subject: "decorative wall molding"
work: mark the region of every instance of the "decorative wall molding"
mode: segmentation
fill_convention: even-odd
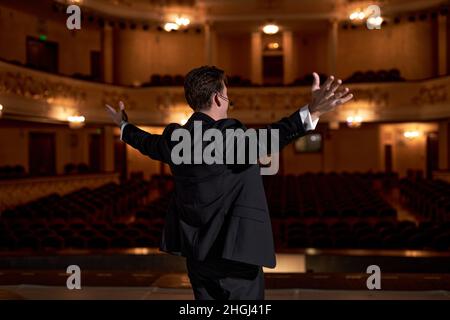
[[[23,67],[0,62],[0,102],[3,106],[3,117],[15,118],[20,117],[30,120],[65,121],[68,115],[78,114],[86,116],[86,123],[111,123],[104,109],[104,103],[116,106],[120,100],[124,101],[130,118],[134,123],[142,125],[164,125],[170,122],[181,122],[192,113],[185,100],[183,87],[165,87],[131,88],[88,82],[28,69]],[[321,122],[336,121],[344,122],[349,115],[360,114],[365,122],[425,121],[450,118],[450,76],[430,80],[409,82],[349,84],[348,86],[356,97],[353,101],[324,116]],[[229,96],[234,102],[236,107],[230,111],[230,116],[238,118],[247,124],[262,124],[287,115],[308,103],[310,96],[310,87],[230,87]]]
[[[10,71],[2,71],[0,73],[0,94],[13,94],[36,100],[45,101],[48,103],[55,103],[63,104],[68,101],[78,104],[82,104],[86,102],[86,93],[82,88],[69,84],[58,81],[53,81],[49,79],[37,77],[25,73]]]

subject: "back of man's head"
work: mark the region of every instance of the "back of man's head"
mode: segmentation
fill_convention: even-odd
[[[186,75],[184,85],[185,97],[190,107],[195,111],[208,110],[211,106],[211,97],[213,93],[222,92],[227,80],[224,71],[214,66],[202,66],[192,70]]]

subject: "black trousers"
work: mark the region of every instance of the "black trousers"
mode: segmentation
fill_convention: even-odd
[[[203,261],[198,261],[187,257],[186,262],[188,273],[194,294],[196,300],[264,300],[264,274],[261,266],[254,265],[223,259],[210,259]]]

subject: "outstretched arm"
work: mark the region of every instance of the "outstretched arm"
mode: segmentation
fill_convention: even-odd
[[[299,117],[297,117],[297,113],[295,113],[288,118],[297,125],[285,126],[279,126],[283,121],[278,122],[269,126],[269,128],[276,128],[280,129],[280,149],[285,145],[299,137],[305,135],[309,130],[314,130],[321,115],[334,110],[338,106],[344,104],[353,98],[353,94],[350,93],[348,88],[342,86],[342,81],[339,79],[335,80],[335,76],[330,76],[322,86],[320,86],[320,79],[318,74],[314,72],[313,75],[314,80],[311,89],[312,95],[311,102],[299,110],[298,113]],[[285,120],[283,124],[287,124]]]
[[[119,111],[116,111],[113,107],[106,105],[107,111],[114,123],[118,125],[121,129],[121,134],[120,139],[139,151],[143,154],[149,156],[150,158],[168,163],[170,160],[170,151],[166,140],[163,135],[155,134],[151,134],[143,130],[128,122],[128,117],[126,114],[124,105],[121,100],[119,103]]]
[[[329,77],[321,87],[318,73],[313,73],[314,80],[311,88],[312,96],[310,103],[286,117],[265,127],[268,131],[268,140],[264,141],[258,141],[258,145],[263,147],[263,150],[267,150],[270,154],[278,152],[285,146],[298,138],[307,134],[307,132],[315,129],[320,116],[328,112],[332,111],[338,106],[350,101],[353,97],[348,88],[342,87],[342,81],[339,79],[335,80],[334,76]],[[248,141],[244,140],[247,130],[244,125],[235,119],[222,119],[223,127],[234,129],[240,128],[244,130],[237,134],[237,138],[244,142],[245,148],[242,150],[250,150]],[[270,141],[274,134],[278,137],[274,147]],[[258,156],[265,156],[264,152]]]

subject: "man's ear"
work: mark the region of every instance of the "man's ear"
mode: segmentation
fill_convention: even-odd
[[[218,96],[218,94],[214,94],[214,100],[217,106],[220,107],[221,105],[220,104],[220,100]]]

